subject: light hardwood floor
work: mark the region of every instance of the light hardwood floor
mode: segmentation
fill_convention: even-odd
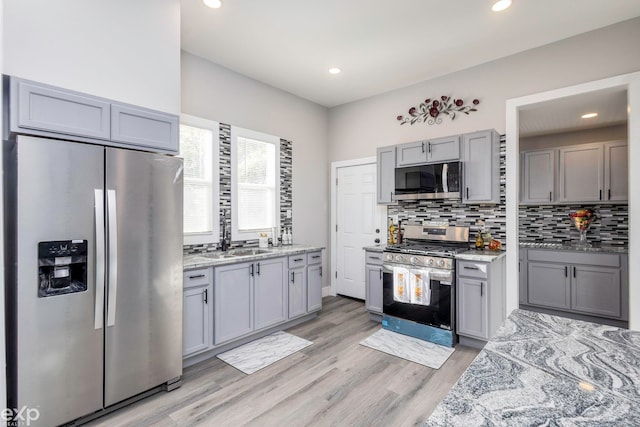
[[[240,426],[244,425],[267,426],[405,426],[422,424],[477,354],[478,350],[458,345],[455,352],[438,371],[359,345],[361,341],[380,328],[379,323],[371,322],[362,302],[340,297],[328,297],[323,300],[323,309],[318,318],[287,330],[292,334],[311,340],[314,344],[252,375],[247,375],[215,358],[185,369],[182,387],[169,393],[162,392],[92,422],[91,426]]]

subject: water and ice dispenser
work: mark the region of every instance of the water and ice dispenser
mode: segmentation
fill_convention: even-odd
[[[69,240],[67,241],[58,241],[38,242],[38,264],[39,282],[38,297],[45,297],[87,291],[87,240]]]

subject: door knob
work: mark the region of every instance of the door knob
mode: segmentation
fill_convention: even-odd
[[[377,244],[381,243],[380,242],[380,239],[378,238],[377,238],[373,241]]]
[[[379,234],[380,233],[380,229],[378,228],[376,228],[375,231],[375,233]]]

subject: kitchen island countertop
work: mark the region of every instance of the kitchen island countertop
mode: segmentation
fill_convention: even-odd
[[[590,426],[640,426],[640,365],[637,358],[640,353],[640,332],[517,309],[512,313],[463,374],[426,422],[426,426],[522,426],[545,425]]]
[[[219,251],[211,252],[205,254],[201,253],[188,254],[183,256],[183,269],[187,270],[199,268],[213,267],[217,266],[277,257],[293,255],[323,250],[324,246],[303,245],[296,244],[292,245],[285,245],[276,247],[262,248],[239,248],[223,252]],[[255,250],[257,253],[250,253]]]
[[[554,243],[534,242],[520,241],[519,247],[525,249],[561,250],[562,251],[594,252],[615,253],[625,254],[628,253],[628,248],[625,246],[601,245],[594,244],[593,246],[587,247],[578,247],[574,245],[561,243]]]

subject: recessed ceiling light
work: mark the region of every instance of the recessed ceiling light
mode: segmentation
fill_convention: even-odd
[[[336,67],[333,67],[328,70],[328,72],[331,74],[337,74],[341,73],[341,69]]]
[[[212,8],[219,8],[223,5],[222,4],[221,0],[203,0],[204,4],[209,7]]]
[[[592,118],[598,116],[598,113],[588,113],[583,115],[580,117],[584,119]]]
[[[492,9],[495,13],[496,12],[502,11],[506,9],[511,5],[512,1],[513,0],[498,0],[493,4]]]

